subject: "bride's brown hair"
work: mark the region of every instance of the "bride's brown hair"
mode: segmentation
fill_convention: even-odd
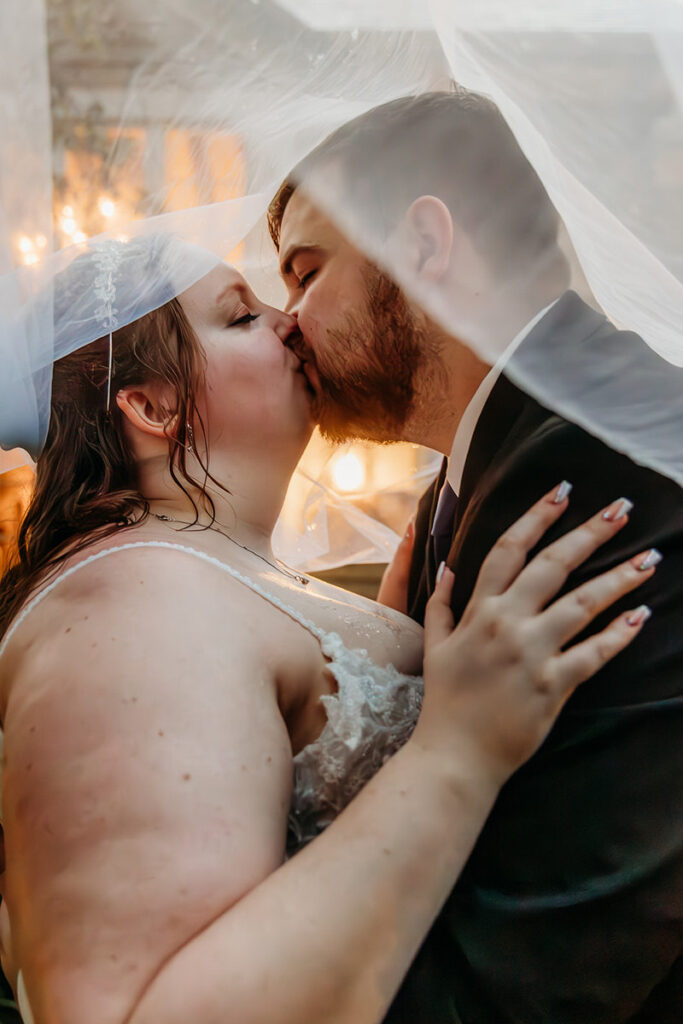
[[[174,432],[169,434],[169,468],[174,481],[191,499],[190,488],[201,490],[209,513],[213,515],[213,504],[205,489],[209,469],[203,465],[204,483],[192,478],[185,460],[191,437],[187,423],[193,423],[204,434],[203,424],[196,408],[195,395],[205,373],[204,352],[177,299],[173,300],[114,333],[110,410],[106,410],[109,369],[109,336],[103,337],[57,361],[54,365],[49,429],[45,445],[37,461],[36,485],[19,531],[16,549],[0,582],[0,639],[35,586],[59,566],[65,557],[122,528],[143,521],[149,514],[149,504],[136,487],[136,467],[124,435],[124,418],[115,401],[117,390],[154,380],[169,385],[175,395]]]

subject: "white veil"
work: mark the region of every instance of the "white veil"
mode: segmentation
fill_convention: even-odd
[[[170,280],[178,292],[198,279],[214,257],[234,261],[264,299],[282,301],[276,257],[263,221],[268,202],[293,165],[337,126],[380,103],[402,95],[448,88],[452,79],[495,100],[564,220],[577,288],[618,324],[637,331],[657,353],[676,366],[683,366],[683,8],[681,0],[562,0],[401,0],[147,0],[4,0],[0,12],[0,383],[0,447],[38,449],[46,430],[51,362],[67,351],[102,335],[101,303],[56,318],[52,298],[54,276],[85,251],[115,251],[118,240],[169,234],[204,247],[213,257],[180,246],[179,257],[148,276],[132,302],[118,303],[117,326],[167,301]],[[380,561],[388,558],[411,503],[433,470],[434,459],[418,451],[349,453],[371,468],[349,497],[333,473],[340,459],[315,441],[295,479],[278,534],[281,555],[295,564],[317,569],[345,561]],[[578,367],[569,360],[553,375],[544,364],[517,367],[521,383],[544,401],[642,462],[683,482],[683,392],[621,394],[618,379],[577,389]],[[119,296],[140,279],[118,267]],[[359,231],[353,241],[373,254],[379,241]],[[348,232],[354,217],[342,207],[332,211]],[[0,454],[6,467],[21,456]]]

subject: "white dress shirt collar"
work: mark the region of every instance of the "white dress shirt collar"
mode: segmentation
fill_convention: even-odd
[[[501,355],[485,377],[467,406],[456,430],[453,444],[449,458],[447,473],[447,480],[456,494],[459,494],[465,462],[479,417],[492,390],[508,361],[522,342],[557,302],[557,299],[536,314],[518,333]]]

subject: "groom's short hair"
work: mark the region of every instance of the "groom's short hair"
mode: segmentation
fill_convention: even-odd
[[[269,230],[277,249],[285,210],[294,192],[316,172],[334,171],[330,178],[344,193],[336,202],[348,204],[350,214],[380,237],[387,236],[416,197],[434,194],[447,205],[454,220],[471,236],[474,245],[495,271],[504,272],[509,260],[535,259],[557,244],[559,217],[539,178],[495,104],[483,96],[456,86],[449,92],[435,92],[401,98],[376,107],[339,127],[293,169],[271,202],[268,213]],[[326,212],[334,214],[335,200],[333,188],[326,200]]]

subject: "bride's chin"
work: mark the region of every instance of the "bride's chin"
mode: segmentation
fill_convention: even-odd
[[[309,418],[312,424],[312,429],[317,425],[318,419],[319,400],[318,393],[305,369],[305,364],[303,364],[301,369],[296,374],[297,382],[297,386],[303,393],[306,403]]]
[[[317,420],[313,414],[312,408],[309,408],[307,417],[305,421],[302,425],[301,435],[303,447],[307,445],[317,425]]]
[[[302,395],[307,420],[311,425],[311,430],[315,427],[317,420],[316,412],[317,406],[317,396],[315,391],[306,377],[302,372],[296,374],[297,380],[297,389]]]
[[[286,422],[279,421],[277,438],[273,439],[275,444],[282,442],[287,438],[286,447],[290,446],[290,441],[296,447],[305,448],[315,428],[317,422],[314,416],[313,406],[308,396],[292,395],[292,404],[286,415]]]

